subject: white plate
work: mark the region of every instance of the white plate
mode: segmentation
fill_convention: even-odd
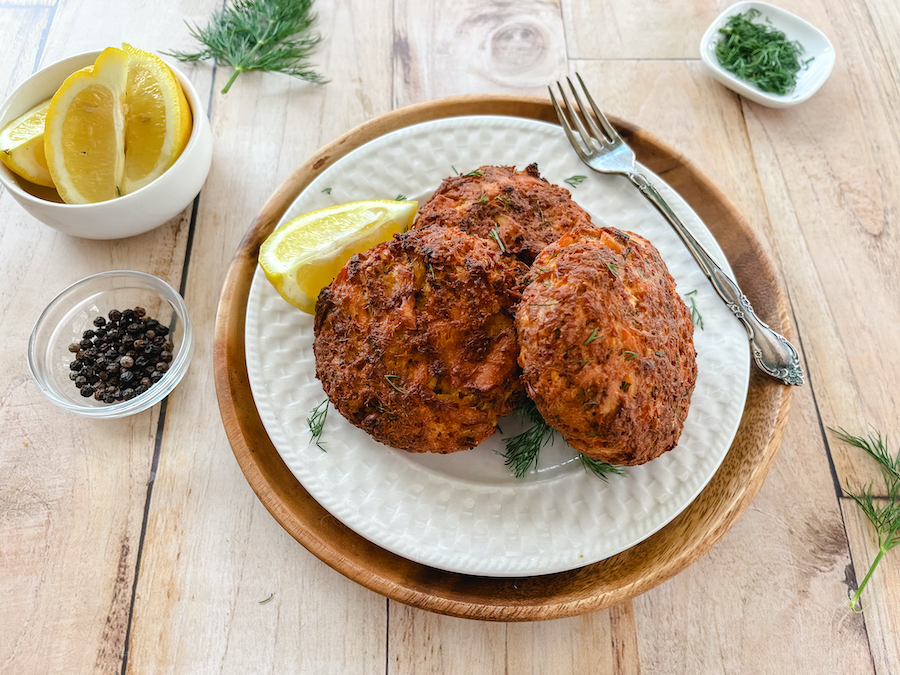
[[[312,317],[284,303],[257,268],[247,303],[246,355],[252,393],[263,424],[280,456],[309,493],[328,511],[361,536],[407,559],[447,571],[490,576],[530,576],[574,569],[621,552],[656,532],[688,505],[712,477],[727,452],[741,418],[749,380],[750,351],[744,329],[722,303],[673,231],[625,178],[593,174],[578,161],[559,127],[538,121],[500,116],[472,116],[436,120],[394,131],[357,148],[318,176],[287,211],[282,221],[331,204],[374,198],[395,198],[400,194],[423,203],[446,176],[488,164],[524,166],[537,161],[543,176],[557,185],[576,174],[587,178],[570,192],[597,222],[642,234],[659,248],[682,294],[693,290],[705,328],[694,330],[699,376],[680,444],[660,458],[603,482],[583,471],[573,450],[560,440],[542,450],[538,468],[522,479],[513,478],[499,454],[504,448],[500,433],[473,450],[449,455],[411,454],[382,445],[330,409],[322,438],[326,452],[312,443],[306,418],[326,397],[314,371]],[[695,213],[658,176],[647,174],[698,239],[728,269],[723,253]],[[507,436],[518,431],[509,417],[500,424]]]

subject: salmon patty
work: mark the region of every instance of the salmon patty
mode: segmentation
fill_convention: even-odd
[[[349,421],[386,445],[412,452],[449,453],[473,448],[494,433],[498,418],[514,410],[522,394],[517,362],[518,350],[514,316],[527,266],[510,266],[490,244],[453,227],[409,231],[352,258],[318,298],[314,325],[316,373],[335,408]]]
[[[570,445],[591,458],[618,465],[640,465],[655,458],[676,446],[686,419],[697,374],[691,317],[656,247],[639,235],[614,229],[589,226],[572,231],[544,249],[531,268],[533,280],[525,290],[516,315],[523,378],[527,392],[548,424],[561,432]]]
[[[548,182],[539,175],[537,164],[531,164],[524,171],[516,172],[514,167],[484,166],[470,173],[446,178],[428,202],[422,205],[414,228],[441,227],[457,227],[470,234],[489,240],[500,252],[512,254],[529,265],[545,246],[556,240],[574,227],[591,223],[588,214],[572,200],[567,190]]]

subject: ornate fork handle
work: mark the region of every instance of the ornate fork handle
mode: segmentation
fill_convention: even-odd
[[[631,181],[668,221],[696,260],[718,294],[732,312],[742,323],[747,331],[756,363],[765,372],[791,385],[803,385],[804,378],[797,351],[784,337],[773,330],[757,316],[748,300],[735,282],[725,273],[684,225],[657,190],[644,175],[636,171],[625,173]]]

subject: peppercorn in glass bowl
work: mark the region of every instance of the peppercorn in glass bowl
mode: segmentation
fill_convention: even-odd
[[[137,271],[109,271],[90,276],[68,287],[55,297],[39,317],[32,331],[28,347],[29,368],[39,388],[52,402],[69,411],[96,418],[118,418],[144,411],[163,400],[184,377],[193,354],[193,332],[184,300],[178,292],[159,278]]]

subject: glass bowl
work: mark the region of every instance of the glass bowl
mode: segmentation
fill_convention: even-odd
[[[177,291],[161,279],[142,272],[125,270],[103,272],[78,281],[58,294],[43,311],[35,323],[28,343],[28,366],[39,388],[52,402],[69,411],[95,418],[118,418],[144,411],[164,399],[184,377],[193,354],[194,340],[190,319],[183,299]],[[69,345],[82,341],[84,330],[95,330],[94,319],[100,315],[106,319],[111,309],[124,310],[142,306],[146,311],[145,319],[153,318],[170,329],[166,339],[174,344],[168,370],[144,392],[131,399],[109,404],[95,400],[93,396],[83,397],[70,377],[70,364],[77,356],[69,350]]]

